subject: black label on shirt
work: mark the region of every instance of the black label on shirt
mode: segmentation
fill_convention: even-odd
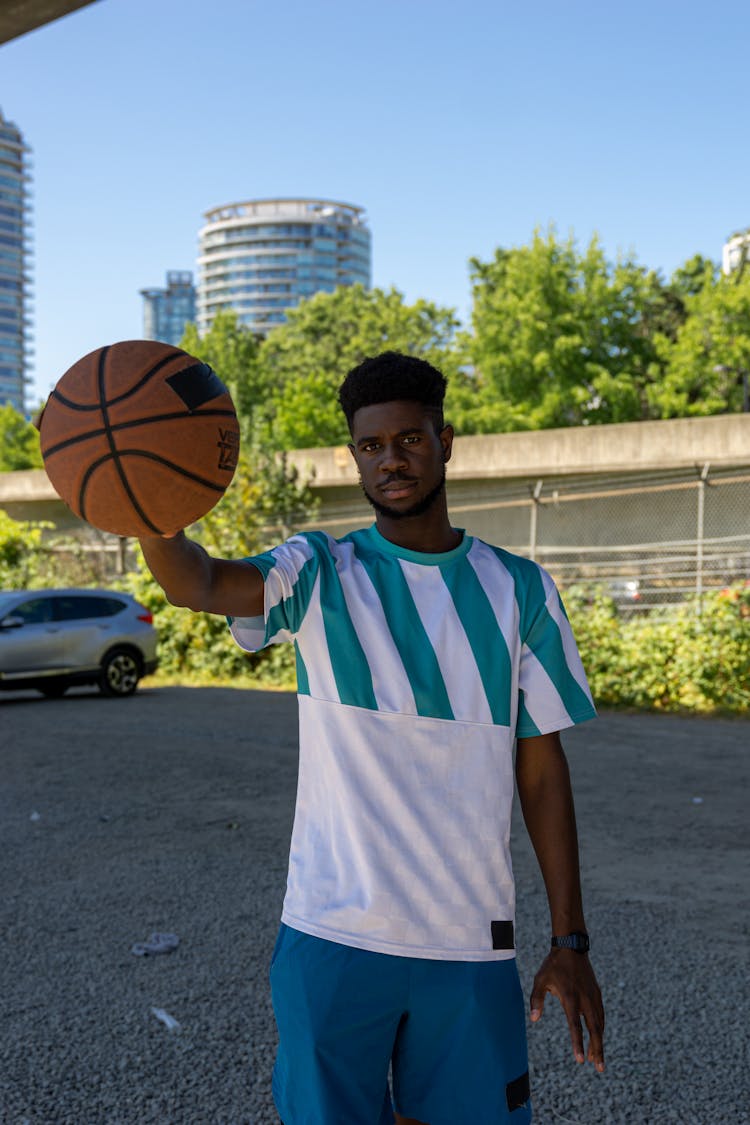
[[[514,949],[514,929],[513,922],[509,921],[491,921],[492,948],[496,950],[501,950]]]

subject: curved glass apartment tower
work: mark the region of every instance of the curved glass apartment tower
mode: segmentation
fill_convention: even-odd
[[[199,235],[198,329],[203,335],[221,308],[235,310],[240,321],[261,335],[285,320],[285,311],[318,291],[332,291],[339,286],[358,283],[369,288],[371,281],[371,237],[362,208],[344,203],[317,199],[272,199],[235,203],[207,211],[206,223]]]
[[[28,265],[30,252],[28,230],[30,205],[29,192],[30,173],[28,155],[30,151],[17,127],[4,119],[0,110],[0,406],[10,402],[21,414],[25,411],[25,389],[28,379],[30,279]]]

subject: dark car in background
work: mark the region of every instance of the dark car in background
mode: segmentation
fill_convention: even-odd
[[[157,636],[151,613],[128,594],[102,589],[53,589],[45,590],[0,591],[0,690],[36,689],[47,697],[60,697],[71,685],[96,684],[104,695],[119,697],[133,695],[141,677],[154,671],[157,666],[156,646]]]

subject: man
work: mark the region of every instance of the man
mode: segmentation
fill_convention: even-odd
[[[376,512],[375,525],[336,540],[321,532],[303,533],[265,554],[243,561],[216,560],[184,537],[142,540],[147,563],[173,603],[228,616],[234,637],[248,651],[289,639],[296,648],[300,717],[300,773],[286,897],[270,973],[280,1044],[274,1074],[274,1100],[285,1125],[390,1125],[436,1125],[497,1125],[531,1120],[523,1002],[515,964],[514,891],[508,848],[514,768],[523,812],[549,897],[553,944],[532,985],[531,1020],[540,1019],[547,991],[564,1004],[576,1061],[584,1062],[583,1017],[589,1031],[587,1058],[603,1071],[603,1007],[589,959],[579,880],[576,829],[568,771],[558,731],[595,714],[577,650],[554,584],[542,568],[450,526],[444,482],[454,432],[443,420],[444,377],[423,360],[386,352],[351,371],[339,390],[363,490]]]

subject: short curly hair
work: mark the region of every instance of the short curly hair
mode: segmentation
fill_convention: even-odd
[[[443,428],[443,405],[446,387],[446,379],[442,373],[425,360],[393,351],[388,351],[374,357],[367,358],[349,372],[339,389],[339,401],[351,432],[355,413],[362,407],[397,400],[413,401],[424,404],[434,416],[435,425],[438,432]]]

